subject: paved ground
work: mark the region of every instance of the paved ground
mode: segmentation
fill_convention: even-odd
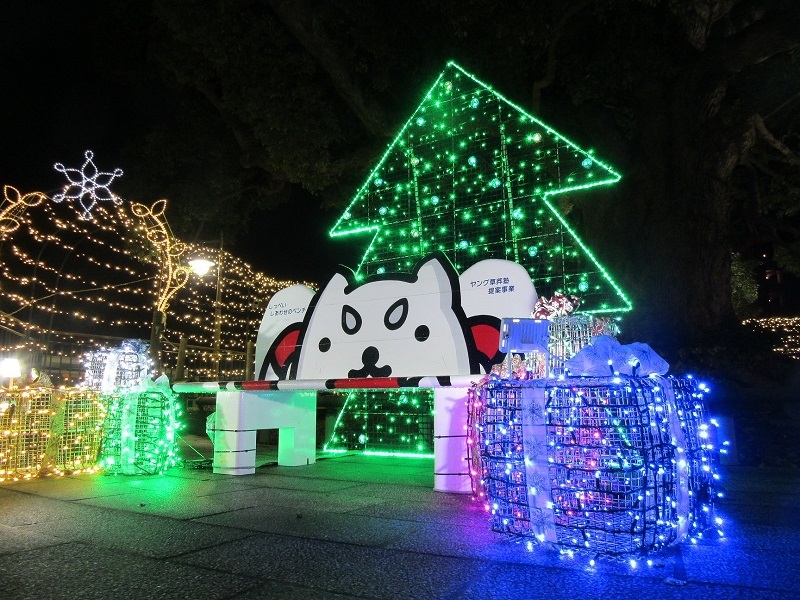
[[[603,562],[591,569],[585,559],[570,559],[545,551],[526,552],[523,546],[489,530],[484,514],[466,497],[433,492],[432,460],[347,456],[324,459],[308,467],[278,467],[269,448],[259,455],[262,465],[254,476],[236,477],[215,475],[199,462],[153,477],[89,475],[0,485],[0,599],[227,598],[463,598],[467,599],[600,598],[730,598],[759,599],[800,598],[800,522],[795,509],[800,503],[800,474],[794,469],[723,467],[727,497],[719,506],[727,538],[674,548],[651,567],[630,568],[627,564]],[[186,436],[199,454],[184,445],[187,458],[209,456],[209,446],[202,437]]]

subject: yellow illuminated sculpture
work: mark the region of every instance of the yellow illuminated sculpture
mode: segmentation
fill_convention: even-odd
[[[154,246],[158,253],[161,269],[158,276],[159,288],[156,306],[153,315],[151,334],[151,353],[156,374],[161,371],[160,356],[160,347],[161,337],[166,325],[166,311],[170,301],[174,296],[187,282],[191,271],[189,267],[181,264],[180,260],[186,251],[186,245],[174,238],[164,215],[166,209],[167,201],[163,199],[157,201],[150,207],[137,203],[132,203],[132,212],[142,220],[145,236]]]
[[[4,200],[0,206],[0,240],[5,240],[7,235],[17,230],[20,225],[20,218],[22,214],[27,208],[39,205],[47,196],[40,192],[33,192],[23,195],[15,188],[7,184],[4,188]]]
[[[142,219],[146,238],[153,244],[159,255],[159,262],[163,267],[159,275],[160,283],[156,311],[166,311],[170,301],[178,291],[185,285],[191,272],[189,267],[181,264],[181,258],[186,253],[187,245],[174,238],[164,215],[166,209],[167,201],[164,199],[156,201],[151,207],[138,203],[132,203],[132,211],[134,215]]]

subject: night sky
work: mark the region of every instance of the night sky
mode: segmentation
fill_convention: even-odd
[[[52,167],[57,161],[76,169],[83,163],[85,150],[93,150],[100,170],[122,169],[126,172],[115,191],[125,198],[147,204],[169,195],[166,189],[171,177],[164,178],[164,191],[159,190],[160,176],[149,182],[153,197],[127,197],[125,189],[143,163],[135,158],[142,133],[173,123],[182,109],[179,85],[169,84],[149,52],[148,21],[151,1],[84,0],[70,3],[41,1],[5,3],[0,14],[3,25],[0,48],[0,184],[14,186],[24,193],[41,190],[51,196],[65,184],[64,176]],[[370,240],[368,235],[336,240],[327,236],[342,210],[322,210],[321,200],[295,186],[279,208],[254,213],[247,229],[234,246],[226,235],[226,248],[275,278],[324,282],[340,264],[355,269]],[[409,82],[384,81],[388,128],[402,121],[418,104],[418,91],[448,58],[456,59],[516,101],[525,104],[531,79],[530,60],[513,69],[492,69],[508,52],[509,62],[537,49],[527,37],[500,49],[497,55],[475,51],[475,38],[457,36],[459,21],[454,19],[451,29],[438,28],[439,37],[425,34],[431,25],[423,20],[413,31],[403,32],[402,41],[414,40],[415,48],[378,74],[369,60],[352,64],[352,73],[369,72],[368,77],[408,74]],[[623,174],[620,197],[638,192],[641,175],[653,167],[648,160],[668,165],[673,158],[635,152],[641,141],[635,134],[627,149],[612,144],[618,122],[592,119],[595,101],[581,103],[581,81],[604,66],[624,84],[626,72],[651,73],[637,62],[618,73],[602,60],[582,74],[583,61],[563,66],[563,60],[582,56],[581,52],[564,52],[559,68],[568,75],[563,88],[549,89],[542,118],[560,131],[567,131],[583,147],[599,147]],[[775,113],[788,123],[797,110],[776,111],[796,101],[796,80],[784,64],[785,78],[774,68],[764,76],[774,88],[774,95],[761,100],[766,115]],[[345,206],[381,155],[380,137],[373,135],[374,160],[362,155],[363,172],[354,170],[325,200]],[[617,99],[601,106],[627,127],[630,109],[635,118],[647,123],[649,102],[639,101],[623,90]],[[502,10],[492,5],[498,12],[497,21],[482,20],[473,32],[491,41],[505,23]],[[657,35],[630,38],[655,56],[673,56],[668,52],[653,52],[663,46],[649,44]],[[539,21],[534,10],[518,25],[524,34]],[[379,11],[406,11],[403,5],[376,2]],[[599,58],[616,56],[614,44],[596,50]],[[791,130],[772,115],[778,139]],[[614,214],[609,202],[596,202],[592,210],[607,209],[606,219]],[[748,237],[734,249],[750,256]],[[663,47],[676,53],[687,49],[664,42]],[[576,44],[586,38],[578,29],[571,40]],[[614,240],[615,251],[627,242],[624,236]],[[566,89],[574,91],[573,104],[567,101]],[[624,266],[617,255],[618,268],[612,270],[622,274]],[[614,100],[614,90],[598,89]],[[346,113],[330,101],[326,108]],[[420,63],[437,65],[429,70],[419,68]],[[631,33],[623,22],[619,35]],[[751,82],[746,77],[738,84],[746,88]],[[648,53],[637,52],[626,58],[639,58]],[[399,41],[392,39],[385,47],[394,48]],[[223,135],[233,136],[222,124]],[[627,244],[639,244],[633,235]],[[598,123],[597,132],[586,127]],[[321,126],[326,114],[320,109]],[[773,89],[759,84],[754,89]],[[314,154],[305,164],[313,165]]]
[[[84,161],[84,151],[91,149],[100,170],[131,167],[121,161],[124,147],[130,157],[130,142],[141,131],[152,127],[176,109],[175,91],[165,86],[148,61],[143,40],[134,33],[136,29],[111,20],[101,2],[60,3],[16,3],[3,9],[4,32],[1,37],[0,70],[2,77],[0,100],[0,183],[16,187],[22,192],[43,191],[52,196],[66,181],[52,166],[57,162],[78,169]],[[277,209],[254,214],[249,230],[233,248],[227,248],[265,273],[280,278],[322,282],[341,264],[354,269],[369,239],[341,241],[329,239],[327,233],[340,214],[319,208],[320,201],[299,189],[292,191],[292,202]],[[114,72],[114,56],[121,56],[120,64],[132,72],[123,74]],[[146,203],[157,199],[130,199]]]

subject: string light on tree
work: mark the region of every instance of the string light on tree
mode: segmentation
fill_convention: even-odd
[[[761,333],[769,331],[773,334],[777,334],[778,340],[773,350],[779,353],[787,355],[800,360],[800,317],[766,317],[764,318],[756,318],[744,320],[742,324],[749,327],[755,331]]]
[[[21,215],[21,228],[2,244],[3,263],[0,272],[0,304],[10,327],[25,334],[26,344],[42,348],[64,336],[62,332],[83,330],[101,335],[125,335],[122,331],[131,329],[127,337],[137,337],[141,306],[151,302],[155,291],[155,265],[140,262],[135,252],[142,247],[136,228],[138,224],[125,205],[96,207],[92,220],[78,219],[80,208],[72,205],[44,202]]]
[[[149,251],[148,232],[161,231],[162,226],[133,214],[132,203],[101,203],[94,207],[90,219],[82,219],[83,209],[77,202],[43,202],[45,194],[21,196],[7,188],[1,215],[13,215],[16,222],[5,237],[0,236],[0,326],[17,333],[3,338],[0,352],[44,351],[68,365],[75,364],[77,380],[84,353],[130,338],[147,339],[153,310],[171,289],[167,283],[175,279],[163,273],[164,253],[174,257],[176,250],[175,239],[155,252]],[[225,313],[222,324],[222,338],[227,357],[236,352],[242,362],[248,341],[252,340],[271,294],[293,282],[275,280],[226,252],[223,272]],[[213,327],[213,292],[209,292],[209,283],[193,276],[170,299],[170,324],[164,335],[175,344],[182,335],[190,339],[185,376],[209,378],[211,357],[210,338]],[[236,365],[223,364],[223,376],[233,378],[242,376]],[[176,355],[168,352],[164,357],[165,368],[175,365]],[[188,244],[188,255],[202,254],[203,248]],[[143,207],[145,211],[159,213],[159,208]]]

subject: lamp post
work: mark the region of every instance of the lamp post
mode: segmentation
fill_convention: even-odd
[[[162,370],[162,365],[160,357],[161,347],[161,341],[166,325],[166,313],[156,308],[153,312],[153,316],[151,326],[150,349],[151,360],[153,365],[154,373],[159,374]]]
[[[216,263],[205,259],[194,259],[189,261],[192,271],[199,276],[202,277],[208,273],[212,267],[216,267],[216,289],[214,305],[214,316],[213,349],[214,373],[216,380],[220,379],[221,356],[221,336],[222,314],[222,269],[224,257],[224,237],[221,231],[220,233],[219,245]]]

